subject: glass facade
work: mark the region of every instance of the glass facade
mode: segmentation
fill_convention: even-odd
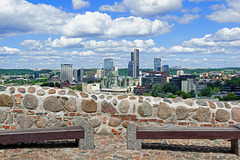
[[[109,72],[113,71],[113,59],[111,58],[108,58],[104,59],[104,77],[106,77]]]
[[[72,66],[74,65],[70,64],[61,64],[60,75],[60,79],[63,83],[63,81],[67,81],[72,82],[73,80],[73,71]]]
[[[136,74],[138,78],[139,74],[139,49],[134,49],[134,52],[131,52],[131,61],[135,61],[136,63]]]
[[[162,69],[161,68],[161,59],[159,58],[154,58],[154,71],[159,71],[160,73]]]
[[[130,61],[128,65],[128,76],[130,76],[134,78],[137,78],[137,73],[136,62],[134,61]]]

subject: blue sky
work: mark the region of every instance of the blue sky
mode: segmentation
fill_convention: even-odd
[[[61,63],[70,63],[74,65],[74,68],[100,68],[102,62],[104,58],[113,58],[115,66],[119,68],[127,67],[131,52],[136,48],[140,48],[140,68],[153,68],[153,58],[162,58],[163,64],[167,64],[171,67],[176,66],[200,68],[240,67],[240,0],[119,0],[115,1],[103,0],[50,0],[0,0],[0,68],[44,68],[59,69]]]

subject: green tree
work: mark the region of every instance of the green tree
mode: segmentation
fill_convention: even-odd
[[[77,85],[76,88],[76,90],[82,91],[82,85]]]
[[[209,87],[205,88],[201,90],[201,95],[204,96],[211,97],[213,94],[212,89]]]

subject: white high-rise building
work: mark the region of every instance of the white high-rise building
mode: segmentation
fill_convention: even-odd
[[[60,78],[61,82],[66,81],[72,82],[73,80],[73,71],[72,66],[74,65],[70,64],[61,64],[60,74]]]

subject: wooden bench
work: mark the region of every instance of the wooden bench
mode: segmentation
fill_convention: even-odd
[[[239,156],[240,156],[240,147],[239,149],[240,143],[240,129],[239,125],[236,125],[236,127],[183,127],[138,127],[137,128],[135,124],[129,124],[127,130],[127,149],[130,150],[139,150],[142,148],[141,139],[231,139],[231,148],[233,152]]]
[[[64,127],[56,128],[38,128],[36,129],[32,128],[28,129],[6,130],[0,130],[0,144],[9,144],[20,143],[39,142],[49,140],[56,140],[71,139],[75,139],[75,140],[79,147],[79,149],[83,149],[85,150],[90,149],[94,149],[94,133],[93,129],[90,125],[83,121],[81,126]]]

